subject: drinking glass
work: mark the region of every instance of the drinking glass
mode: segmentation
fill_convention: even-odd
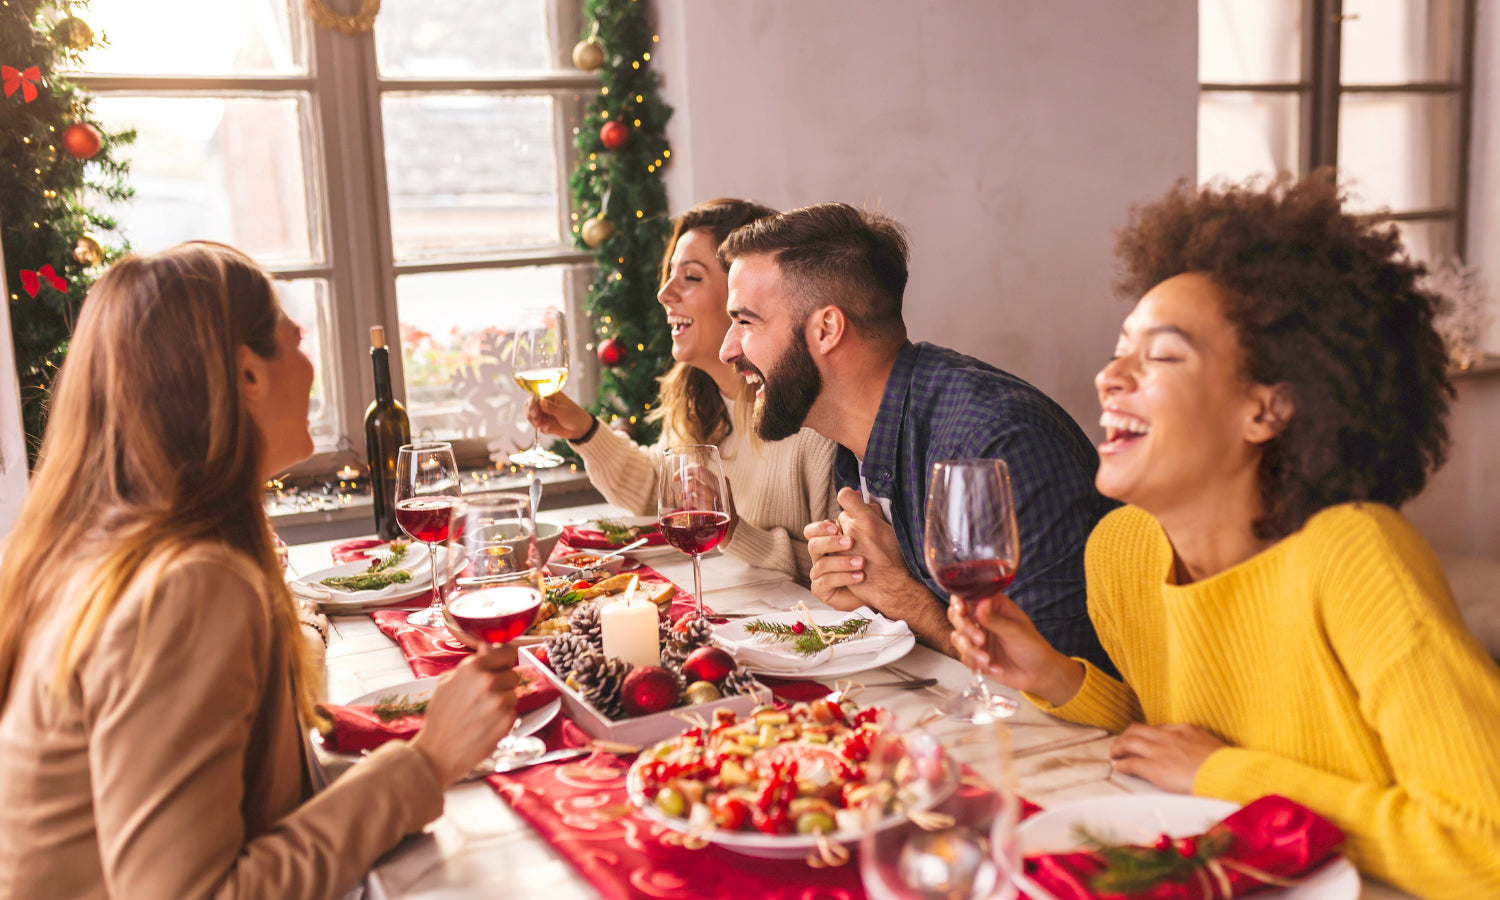
[[[532,628],[544,598],[534,513],[527,495],[492,492],[465,497],[455,521],[456,539],[462,543],[471,567],[470,575],[459,580],[459,588],[447,601],[448,626],[474,644],[485,643],[500,645],[514,640]],[[509,734],[499,742],[490,760],[490,768],[539,756],[546,748],[538,738]]]
[[[725,536],[730,521],[728,493],[723,476],[718,447],[711,445],[688,445],[668,449],[664,455],[659,475],[658,496],[659,527],[667,542],[693,558],[695,611],[699,617],[703,615],[700,564],[701,556],[718,545]]]
[[[950,593],[964,615],[972,611],[969,605],[1004,590],[1013,579],[1019,560],[1019,537],[1009,475],[1005,461],[995,459],[942,460],[933,464],[926,501],[924,542],[927,567],[940,586]],[[1005,697],[991,692],[979,670],[974,670],[966,690],[945,702],[941,710],[950,717],[977,722],[1015,714],[1018,704]]]
[[[558,393],[565,383],[569,369],[568,331],[564,312],[554,307],[524,310],[512,347],[512,372],[514,380],[523,390],[540,399]],[[560,456],[539,446],[539,433],[534,431],[533,444],[529,449],[509,455],[510,462],[535,468],[556,467],[564,461]]]
[[[438,548],[448,542],[454,509],[461,496],[458,472],[450,444],[445,442],[426,442],[403,445],[398,450],[395,495],[395,514],[398,525],[410,538],[428,544],[433,598],[430,607],[414,613],[407,618],[408,623],[424,626],[442,626],[443,599],[437,572]]]
[[[1020,863],[1015,831],[1019,817],[1019,802],[1010,780],[1008,729],[1001,721],[993,720],[963,733],[956,745],[946,747],[926,730],[900,731],[887,726],[872,746],[865,773],[873,795],[894,797],[889,806],[866,808],[859,855],[861,881],[870,900],[1012,900],[1018,895],[1013,879]]]

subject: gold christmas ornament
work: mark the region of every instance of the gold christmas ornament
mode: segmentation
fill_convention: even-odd
[[[85,232],[79,238],[73,251],[73,257],[77,263],[89,266],[98,266],[103,260],[104,252],[101,244],[93,234]]]
[[[76,50],[84,50],[93,44],[93,33],[91,27],[83,20],[77,17],[69,16],[59,21],[52,30],[51,35],[54,43]]]
[[[591,248],[597,248],[613,235],[614,228],[601,212],[583,224],[580,233],[585,244]]]
[[[370,31],[380,10],[382,0],[358,0],[358,8],[350,15],[343,15],[328,6],[326,0],[306,0],[306,8],[313,23],[319,27],[353,37]]]
[[[604,51],[602,45],[591,35],[590,37],[577,43],[572,50],[572,59],[576,68],[585,71],[595,71],[601,68],[604,62]]]
[[[704,681],[697,681],[688,685],[684,692],[684,696],[690,705],[712,702],[721,698],[721,692],[712,682]]]

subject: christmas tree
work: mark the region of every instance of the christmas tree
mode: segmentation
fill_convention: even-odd
[[[575,242],[593,251],[600,271],[587,294],[588,335],[602,363],[600,393],[593,410],[607,423],[622,420],[639,442],[654,441],[656,428],[644,420],[657,395],[657,381],[670,362],[670,336],[656,298],[660,261],[670,229],[661,170],[671,159],[664,128],[672,110],[656,95],[658,77],[649,65],[657,39],[647,21],[647,4],[638,0],[588,0],[584,8],[589,34],[574,50],[574,62],[583,70],[599,69],[601,89],[590,105],[575,139],[580,161],[571,178]]]
[[[105,133],[91,114],[89,97],[59,72],[68,65],[78,66],[83,52],[97,41],[90,26],[78,15],[88,7],[84,0],[9,0],[0,6],[0,71],[4,95],[0,102],[0,235],[3,243],[13,339],[28,447],[34,461],[44,427],[50,390],[79,309],[95,275],[127,248],[103,246],[98,235],[114,231],[117,223],[86,208],[89,200],[121,201],[132,195],[124,183],[127,168],[112,152],[134,139],[134,132]]]

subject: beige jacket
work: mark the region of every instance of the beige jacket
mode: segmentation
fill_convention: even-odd
[[[204,546],[131,585],[60,698],[49,690],[61,637],[72,612],[70,597],[57,597],[53,613],[38,624],[18,668],[0,725],[0,898],[61,898],[334,898],[350,888],[383,851],[442,812],[442,791],[427,763],[405,744],[388,745],[311,800],[286,653],[276,642],[260,576],[238,554],[224,547]]]

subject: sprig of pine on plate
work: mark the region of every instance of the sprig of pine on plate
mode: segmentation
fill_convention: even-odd
[[[629,525],[621,520],[602,518],[595,521],[598,529],[612,545],[623,545],[636,539],[640,533],[639,527]]]
[[[411,582],[412,572],[395,567],[408,555],[409,541],[391,541],[389,554],[383,558],[376,557],[365,571],[353,575],[332,577],[321,580],[321,584],[341,590],[350,592],[382,589],[393,584]]]
[[[1149,890],[1165,881],[1188,882],[1205,869],[1212,871],[1217,865],[1215,861],[1231,850],[1235,839],[1230,831],[1216,828],[1196,837],[1175,839],[1163,834],[1150,846],[1124,844],[1106,840],[1080,825],[1074,829],[1075,837],[1083,844],[1097,853],[1107,867],[1091,876],[1090,887],[1097,892],[1112,894],[1130,894]]]
[[[806,617],[806,621],[799,620],[789,623],[752,619],[743,624],[744,630],[760,641],[768,643],[790,643],[795,651],[803,655],[812,656],[836,644],[861,636],[871,623],[870,619],[860,616],[853,616],[833,625],[821,626],[813,623],[811,613],[800,603],[799,608]]]
[[[408,716],[425,714],[431,697],[425,696],[416,697],[411,695],[386,695],[378,698],[373,707],[374,714],[383,722],[388,722]]]

